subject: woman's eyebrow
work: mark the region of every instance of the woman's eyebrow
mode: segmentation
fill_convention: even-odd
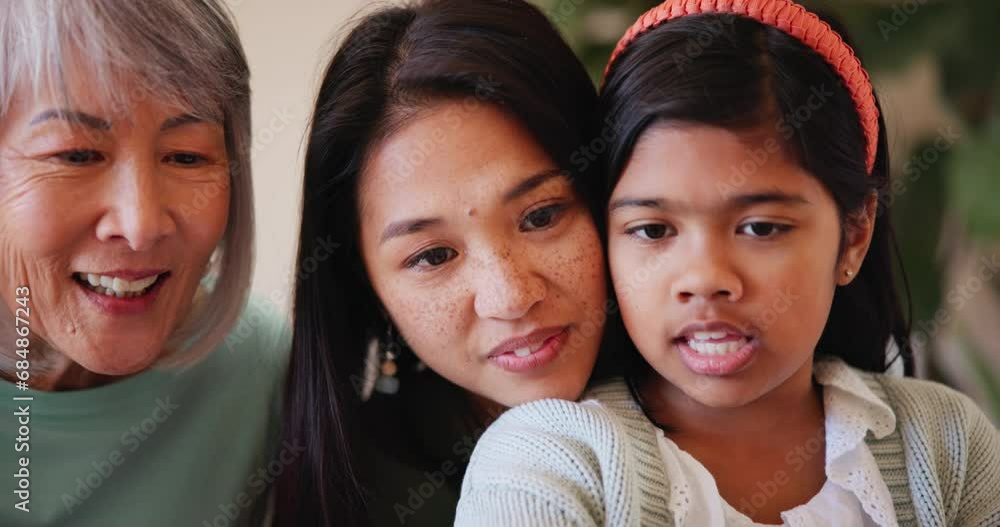
[[[393,238],[416,233],[431,227],[439,225],[444,221],[439,218],[421,218],[417,219],[412,219],[397,221],[392,223],[385,228],[381,237],[379,244],[380,245]]]
[[[551,168],[530,176],[516,185],[503,196],[503,203],[506,204],[526,194],[539,187],[549,180],[558,177],[564,177],[566,174],[561,170],[557,168]]]
[[[111,129],[111,123],[99,117],[83,112],[65,109],[48,109],[38,114],[30,121],[30,125],[34,126],[50,120],[61,120],[84,125],[97,130],[103,131],[107,131]]]
[[[385,228],[381,236],[380,245],[393,238],[412,234],[440,225],[445,221],[440,218],[417,218],[393,222]],[[564,177],[565,173],[561,169],[552,168],[532,175],[516,185],[504,195],[503,202],[508,203],[539,187],[549,180],[558,177]]]

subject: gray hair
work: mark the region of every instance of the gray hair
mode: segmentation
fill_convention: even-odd
[[[85,60],[87,74],[100,100],[118,119],[133,105],[149,97],[189,109],[200,117],[222,122],[229,157],[231,194],[228,221],[223,238],[213,255],[189,313],[168,340],[159,366],[188,365],[220,344],[238,320],[249,295],[254,255],[254,226],[250,158],[251,135],[249,69],[230,11],[218,0],[3,0],[0,4],[0,122],[6,117],[16,95],[49,93],[70,101],[65,74],[70,60]],[[186,210],[198,211],[197,198]]]

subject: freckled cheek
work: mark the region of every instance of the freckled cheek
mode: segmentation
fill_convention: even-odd
[[[603,304],[606,297],[604,256],[596,230],[590,223],[582,223],[555,246],[547,245],[541,246],[534,256],[550,280],[558,285],[560,291],[567,292],[589,307],[593,304]]]
[[[408,284],[394,283],[388,286],[389,295],[383,298],[383,302],[408,344],[420,358],[432,366],[443,360],[453,360],[457,358],[455,354],[461,353],[467,346],[462,333],[465,326],[461,314],[462,301],[454,289],[446,286],[434,288],[417,287]]]

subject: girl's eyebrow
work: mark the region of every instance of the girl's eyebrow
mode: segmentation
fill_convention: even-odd
[[[813,204],[800,194],[790,193],[776,190],[767,192],[740,194],[728,197],[725,202],[720,208],[724,210],[741,209],[756,205],[771,203],[797,206]],[[650,208],[665,212],[685,212],[691,210],[690,205],[664,198],[641,198],[627,197],[614,200],[609,205],[608,210],[609,214],[624,208]]]

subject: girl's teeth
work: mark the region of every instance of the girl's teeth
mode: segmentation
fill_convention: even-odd
[[[694,332],[692,337],[696,340],[712,340],[725,338],[728,334],[724,331],[717,331],[713,332]]]
[[[745,336],[739,339],[740,340],[718,343],[706,342],[698,340],[688,340],[688,346],[700,354],[709,355],[721,355],[736,352],[749,342]]]

